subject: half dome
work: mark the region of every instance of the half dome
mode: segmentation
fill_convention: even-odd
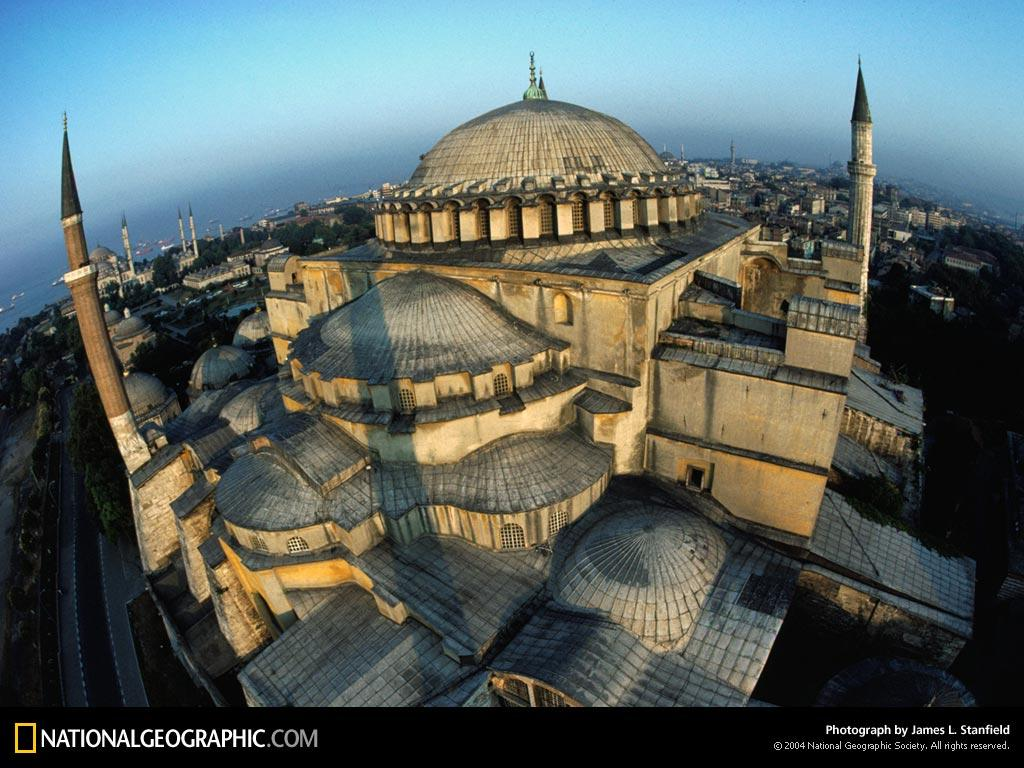
[[[190,378],[190,387],[195,390],[221,389],[233,381],[247,377],[255,364],[252,357],[247,351],[229,345],[210,348],[195,361]]]
[[[685,641],[725,559],[727,544],[717,529],[694,513],[630,501],[616,508],[580,533],[559,568],[555,591],[560,600],[571,605],[599,611],[656,650],[672,650]]]
[[[124,377],[124,387],[133,413],[138,419],[164,403],[170,394],[170,390],[156,377],[144,372],[134,372]]]
[[[457,127],[443,137],[424,156],[408,182],[409,187],[447,185],[463,182],[509,180],[514,186],[524,178],[535,177],[539,186],[550,186],[550,177],[559,176],[574,180],[577,174],[610,174],[614,176],[665,173],[665,164],[650,145],[631,128],[613,117],[565,102],[542,100],[522,100],[488,112]]]
[[[441,374],[464,372],[475,374],[490,370],[495,364],[525,362],[546,349],[563,349],[566,345],[523,324],[482,293],[456,280],[421,272],[404,273],[376,284],[358,298],[335,311],[321,323],[301,331],[293,345],[293,355],[307,372],[319,372],[324,379],[345,378],[383,384],[399,377],[426,382]]]

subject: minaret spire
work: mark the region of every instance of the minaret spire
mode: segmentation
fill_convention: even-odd
[[[133,281],[136,277],[132,251],[125,212],[122,213],[122,242],[128,269],[129,279]]]
[[[194,219],[190,202],[188,204],[188,214],[192,244],[192,254],[194,259],[199,259],[198,243]]]
[[[861,249],[861,272],[860,287],[861,301],[860,340],[866,342],[867,333],[866,305],[868,290],[868,277],[871,252],[871,240],[873,197],[873,180],[877,171],[873,163],[872,140],[873,126],[859,57],[853,112],[851,119],[851,159],[847,166],[851,181],[851,192],[848,231],[848,240]]]
[[[63,144],[62,167],[61,200],[61,218],[63,219],[82,213],[71,158],[68,138],[67,121],[66,111],[63,115]]]
[[[82,216],[71,161],[66,121],[65,117],[63,140],[62,185],[62,210],[61,221],[69,267],[63,281],[71,294],[85,352],[105,414],[120,452],[129,472],[133,472],[150,460],[149,448],[138,432],[125,390],[119,367],[106,329],[98,291],[96,266],[89,263]]]

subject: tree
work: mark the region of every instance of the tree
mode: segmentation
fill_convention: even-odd
[[[164,254],[154,259],[153,266],[153,283],[156,288],[164,288],[172,286],[178,282],[178,277],[176,265],[170,255]]]
[[[112,539],[132,529],[132,522],[127,482],[118,449],[106,418],[94,383],[90,379],[76,388],[70,416],[69,452],[76,469],[85,474],[85,484],[91,508],[96,515],[105,534]]]

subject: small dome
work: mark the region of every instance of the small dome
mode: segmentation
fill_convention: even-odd
[[[190,378],[190,387],[195,390],[221,389],[233,381],[247,377],[255,364],[249,353],[236,347],[228,345],[210,348],[195,361]]]
[[[241,456],[228,467],[217,486],[215,496],[217,509],[226,521],[249,530],[272,531],[299,529],[321,521],[319,513],[321,499],[318,493],[288,469],[270,453],[262,452]]]
[[[104,246],[100,245],[93,249],[89,255],[89,261],[93,264],[97,264],[108,263],[112,260],[116,262],[117,260],[117,255],[112,251]]]
[[[123,316],[114,310],[105,305],[104,318],[104,322],[108,329],[122,322]]]
[[[518,185],[523,178],[534,177],[539,186],[550,186],[550,177],[559,176],[574,181],[577,174],[665,174],[665,165],[652,147],[631,128],[615,118],[569,103],[539,99],[527,99],[493,110],[457,127],[438,141],[425,155],[409,180],[409,187],[446,185],[460,182],[509,179],[511,184]]]
[[[115,339],[126,339],[143,333],[149,330],[149,326],[141,317],[135,316],[130,316],[120,321],[115,327],[113,335]]]
[[[269,416],[281,415],[283,408],[275,379],[248,387],[228,402],[220,412],[220,417],[227,421],[236,434],[246,434],[258,428],[267,421]]]
[[[638,501],[622,504],[580,532],[559,568],[555,591],[559,599],[571,605],[600,611],[651,647],[660,650],[674,649],[685,641],[725,559],[727,545],[719,531],[697,515],[683,510],[653,506]]]
[[[268,338],[271,332],[268,313],[258,310],[242,320],[237,327],[232,344],[237,347],[246,348],[252,348]]]
[[[171,391],[157,378],[150,374],[142,372],[134,372],[124,377],[124,386],[134,415],[139,418],[165,403]]]
[[[317,371],[325,378],[349,378],[381,383],[404,377],[423,382],[442,374],[466,371],[473,374],[492,369],[495,364],[524,362],[546,349],[563,349],[566,344],[550,338],[517,320],[485,295],[459,281],[421,272],[404,273],[378,283],[358,298],[335,311],[322,322],[301,331],[293,345],[293,355],[308,372]]]

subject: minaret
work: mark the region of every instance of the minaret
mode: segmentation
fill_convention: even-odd
[[[241,228],[240,226],[240,245],[245,245],[245,229],[243,225]]]
[[[183,220],[181,212],[179,207],[178,212],[178,217],[179,233],[181,241],[181,254],[180,258],[186,258],[188,249],[187,246],[187,242],[185,237]]]
[[[217,226],[219,226],[219,237],[220,241],[224,242],[224,231],[222,223],[221,223]]]
[[[872,121],[859,58],[854,107],[851,118],[852,132],[852,150],[848,170],[851,181],[851,191],[848,230],[848,240],[861,249],[861,271],[860,288],[861,298],[860,341],[866,341],[867,332],[866,305],[868,294],[868,272],[870,255],[873,197],[873,180],[877,171],[872,162]]]
[[[82,213],[71,161],[65,115],[64,121],[61,200],[61,220],[69,266],[64,278],[72,297],[87,359],[106,415],[120,452],[129,471],[133,472],[150,460],[150,454],[146,444],[138,432],[124,387],[121,374],[106,329],[98,291],[96,267],[88,259]]]
[[[198,244],[194,219],[190,203],[189,201],[188,208],[188,213],[189,223],[192,240],[192,252],[195,259],[199,259]]]
[[[730,164],[733,169],[735,166],[735,145],[734,140],[731,139],[730,146]]]
[[[123,211],[122,220],[122,239],[125,256],[127,263],[129,279],[133,281],[136,277],[133,258],[133,254],[130,241],[126,216]]]

